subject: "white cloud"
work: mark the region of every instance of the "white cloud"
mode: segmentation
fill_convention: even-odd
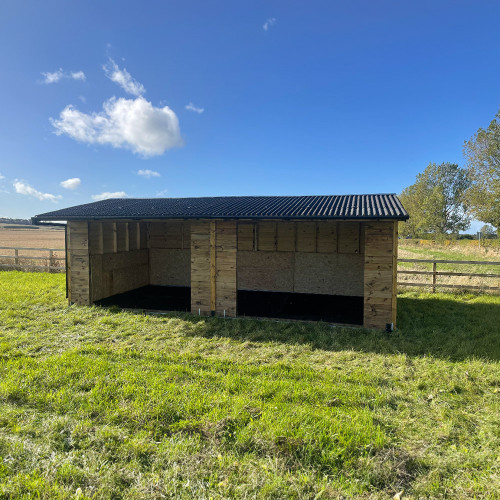
[[[144,177],[148,178],[155,177],[160,177],[160,173],[147,169],[143,170],[138,170],[137,174]]]
[[[47,193],[43,193],[30,186],[29,185],[19,181],[15,181],[13,185],[15,189],[16,193],[31,196],[36,198],[42,201],[49,200],[53,202],[58,202],[56,201],[62,197],[59,195],[55,195]]]
[[[119,192],[104,192],[99,194],[93,195],[90,197],[95,201],[101,201],[106,199],[115,198],[127,198],[128,196],[125,192],[121,191]]]
[[[137,97],[140,96],[146,92],[144,86],[132,77],[125,68],[120,69],[113,59],[110,58],[107,64],[103,65],[103,69],[107,77],[111,80],[119,85],[128,93],[133,95]]]
[[[267,31],[276,23],[276,18],[268,18],[264,24],[263,27],[264,30]]]
[[[76,140],[92,144],[109,144],[116,148],[126,148],[148,157],[162,154],[168,149],[183,145],[177,116],[168,106],[157,108],[144,98],[129,99],[112,97],[103,104],[103,112],[88,114],[79,111],[70,104],[61,112],[58,120],[50,119],[57,135],[65,134]]]
[[[75,80],[85,80],[86,78],[86,77],[83,71],[79,71],[75,72],[71,72],[71,78]]]
[[[5,175],[4,177],[1,173],[0,176],[0,180],[1,180],[5,179]]]
[[[71,178],[64,181],[61,181],[60,184],[63,188],[73,190],[77,188],[80,184],[81,182],[80,178]]]
[[[185,106],[185,109],[188,110],[201,114],[204,112],[204,108],[200,108],[195,106],[191,101],[189,104]]]
[[[168,192],[168,190],[166,189],[162,189],[164,190],[161,190],[156,193],[156,197],[164,197]]]
[[[42,83],[47,84],[56,83],[63,79],[83,80],[87,79],[83,71],[71,72],[66,72],[61,68],[54,72],[44,72],[40,73],[45,77]]]

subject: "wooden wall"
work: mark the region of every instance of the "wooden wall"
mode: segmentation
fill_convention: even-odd
[[[396,276],[397,268],[397,222],[374,222],[365,224],[365,260],[364,283],[364,327],[369,328],[385,328],[386,324],[392,324],[396,327],[396,292],[397,280]]]
[[[91,303],[90,298],[90,275],[89,268],[90,264],[89,257],[89,237],[88,222],[68,222],[66,227],[67,235],[67,242],[68,264],[67,270],[68,274],[67,278],[68,288],[68,300],[70,304],[73,303],[83,305],[88,305]]]
[[[193,314],[199,314],[207,315],[211,314],[233,316],[237,314],[236,266],[237,246],[237,225],[235,221],[202,221],[192,221],[191,230],[191,310]]]
[[[266,222],[238,222],[238,263],[237,284],[239,290],[255,290],[357,296],[362,296],[364,283],[363,274],[364,263],[363,226],[358,222],[339,222],[333,221],[323,222],[294,222],[288,221]]]
[[[149,222],[150,244],[150,284],[154,285],[185,286],[191,286],[191,221],[174,221],[156,222]]]
[[[89,234],[89,254],[90,286],[89,301],[93,302],[110,296],[132,290],[149,284],[149,256],[147,222],[88,222]]]

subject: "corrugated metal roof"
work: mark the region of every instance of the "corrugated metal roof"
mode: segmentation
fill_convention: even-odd
[[[38,215],[32,218],[33,222],[48,221],[102,219],[151,219],[174,218],[237,218],[338,219],[386,219],[407,220],[408,214],[395,194],[376,194],[372,195],[335,195],[301,196],[249,196],[189,198],[111,199],[80,205]]]

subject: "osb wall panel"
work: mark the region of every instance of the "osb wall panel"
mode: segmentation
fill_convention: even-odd
[[[395,222],[374,222],[365,224],[365,254],[364,277],[364,326],[368,328],[384,328],[386,324],[395,322],[396,306],[396,300],[394,278],[395,255],[397,242],[395,238]]]
[[[68,222],[67,228],[68,234],[68,255],[69,259],[68,272],[68,302],[83,305],[90,305],[90,287],[89,264],[89,231],[87,222]]]
[[[311,293],[335,295],[356,296],[363,296],[364,275],[363,271],[364,267],[364,260],[362,256],[353,254],[333,254],[305,253],[297,252],[295,256],[294,279],[294,291],[300,293]]]
[[[240,251],[237,256],[237,288],[240,290],[258,290],[292,292],[293,288],[294,258],[294,252],[246,252]]]
[[[152,285],[191,286],[191,254],[190,249],[185,250],[179,249],[164,249],[152,248],[150,251],[150,271],[151,275],[150,282]]]

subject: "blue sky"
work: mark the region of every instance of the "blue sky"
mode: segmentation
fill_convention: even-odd
[[[2,0],[0,7],[1,114],[0,135],[0,216],[24,217],[97,199],[109,193],[132,197],[285,194],[327,194],[401,192],[430,161],[464,163],[461,146],[479,127],[488,125],[500,106],[500,1],[288,1],[76,1]]]

